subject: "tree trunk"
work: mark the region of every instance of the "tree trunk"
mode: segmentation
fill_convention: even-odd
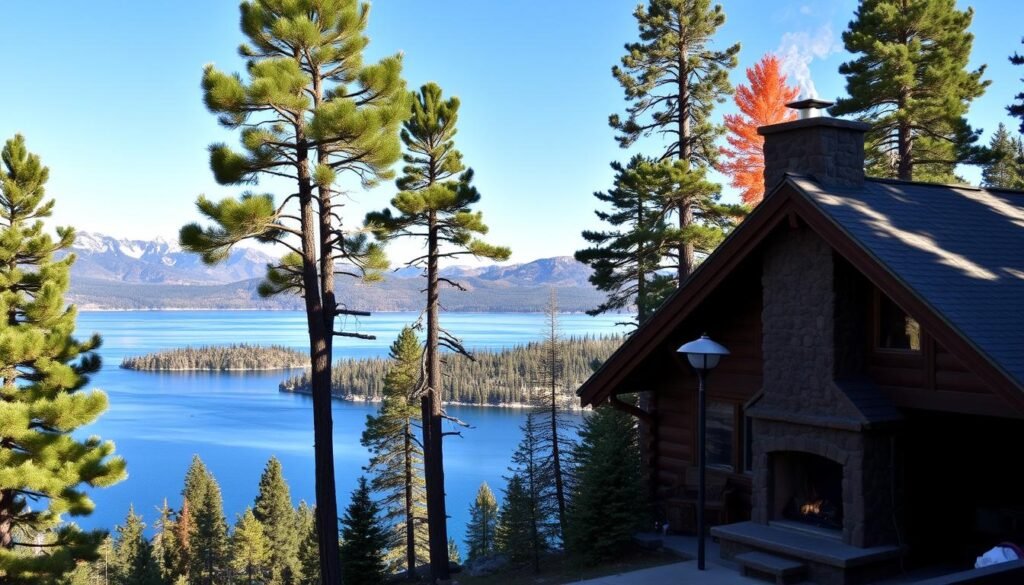
[[[442,433],[442,395],[439,347],[439,293],[438,270],[439,236],[436,212],[431,212],[429,220],[427,274],[427,378],[426,391],[421,401],[423,432],[424,464],[427,502],[431,580],[449,580],[448,542],[446,524],[447,519],[445,498]]]
[[[329,321],[321,301],[317,254],[316,223],[311,182],[308,164],[308,149],[301,147],[297,150],[299,161],[299,187],[302,233],[302,277],[310,347],[311,371],[311,388],[313,403],[316,508],[319,560],[322,585],[337,585],[340,581],[340,565],[337,524],[338,520],[334,471],[331,383],[331,331],[326,325]],[[300,144],[305,138],[299,137]]]
[[[900,122],[898,129],[898,167],[897,171],[899,180],[913,181],[913,139],[911,130],[906,122]]]
[[[550,418],[552,441],[552,458],[559,523],[560,535],[564,542],[567,527],[565,497],[560,457],[557,409],[557,383],[558,379],[557,364],[558,352],[554,311],[556,307],[552,306],[551,329],[549,333],[551,342],[549,359],[551,364],[550,407]]]
[[[692,273],[694,265],[694,247],[691,241],[684,239],[680,244],[678,249],[679,257],[678,273],[679,279],[678,286],[681,287],[686,278]],[[691,205],[687,201],[683,201],[678,207],[679,223],[680,230],[684,230],[693,223],[693,210]]]
[[[412,462],[413,452],[411,424],[407,418],[405,426],[404,448],[405,464],[404,472],[405,486],[405,508],[407,559],[407,580],[416,580],[416,538],[413,489],[414,471]]]
[[[688,48],[681,39],[679,49],[680,53],[679,64],[679,101],[678,106],[679,160],[686,161],[693,165],[693,148],[690,135],[690,102],[689,71],[687,66],[688,54]],[[678,287],[682,285],[693,269],[694,261],[694,248],[691,242],[684,239],[678,250]],[[684,200],[678,204],[679,223],[680,229],[684,231],[693,221],[692,209],[685,199],[684,194],[677,194],[677,197],[684,196]]]

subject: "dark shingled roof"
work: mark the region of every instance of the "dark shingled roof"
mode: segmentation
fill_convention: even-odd
[[[857,187],[823,186],[809,178],[791,175],[787,178],[828,217],[949,324],[1020,385],[1024,387],[1024,192],[872,179]]]

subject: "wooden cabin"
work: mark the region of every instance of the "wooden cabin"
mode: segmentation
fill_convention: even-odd
[[[610,404],[639,417],[645,470],[658,517],[673,531],[694,531],[697,379],[677,347],[705,333],[732,351],[707,378],[707,513],[724,557],[736,560],[751,552],[802,563],[810,580],[819,583],[867,583],[918,567],[972,568],[975,557],[1003,541],[1024,545],[1024,251],[1024,192],[872,179],[864,177],[864,124],[823,117],[807,117],[759,129],[765,140],[766,199],[580,389],[582,405]],[[638,407],[618,398],[624,393],[639,395]]]

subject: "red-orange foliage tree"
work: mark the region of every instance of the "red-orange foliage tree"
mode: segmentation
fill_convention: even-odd
[[[779,58],[769,53],[745,73],[751,85],[738,85],[734,99],[742,114],[725,115],[726,137],[729,147],[719,149],[724,159],[719,165],[719,170],[730,178],[730,184],[740,190],[743,202],[749,205],[756,205],[764,196],[763,172],[764,168],[763,139],[757,132],[757,127],[793,120],[797,113],[784,105],[796,99],[800,89],[786,85],[786,76],[781,72]]]

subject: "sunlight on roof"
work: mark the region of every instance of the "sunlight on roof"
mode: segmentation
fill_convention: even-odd
[[[927,235],[906,230],[892,224],[888,217],[878,212],[862,201],[852,198],[825,194],[818,189],[817,199],[824,204],[834,206],[845,206],[854,209],[867,219],[866,224],[880,233],[893,238],[908,246],[921,250],[935,256],[939,263],[960,270],[969,277],[987,280],[998,280],[1000,276],[964,256],[943,248]]]

